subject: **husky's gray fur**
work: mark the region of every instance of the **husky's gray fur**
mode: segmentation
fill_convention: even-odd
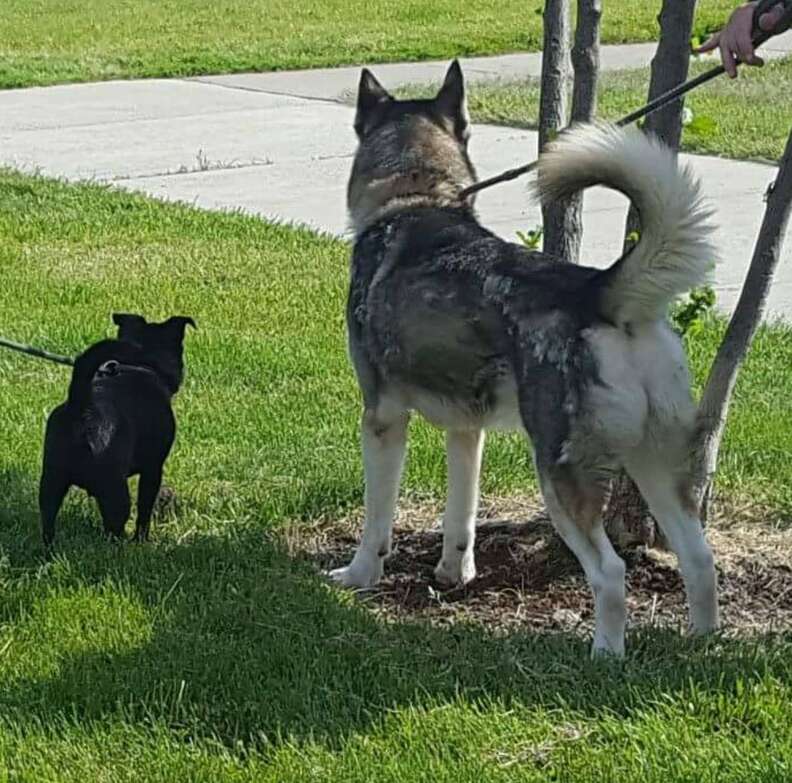
[[[433,100],[401,101],[392,98],[366,69],[361,75],[355,128],[360,141],[348,187],[348,207],[355,234],[347,317],[350,352],[363,396],[362,442],[364,459],[366,518],[361,543],[350,565],[332,572],[336,581],[349,586],[371,586],[380,579],[388,552],[411,410],[447,430],[449,495],[445,515],[443,552],[435,574],[444,583],[464,583],[475,577],[474,540],[483,431],[492,428],[522,428],[529,435],[544,497],[556,528],[579,559],[594,591],[596,618],[593,650],[623,653],[625,621],[624,564],[607,539],[600,518],[612,472],[624,466],[641,489],[679,559],[688,594],[691,629],[701,634],[718,626],[715,570],[691,494],[688,452],[695,414],[684,353],[664,318],[670,301],[705,279],[715,257],[707,214],[692,176],[666,148],[640,134],[603,126],[583,127],[562,136],[540,160],[537,189],[543,199],[556,198],[597,183],[626,193],[642,214],[642,234],[637,248],[604,271],[564,263],[500,239],[481,226],[461,192],[476,179],[466,148],[469,130],[461,68],[454,62],[438,95]]]

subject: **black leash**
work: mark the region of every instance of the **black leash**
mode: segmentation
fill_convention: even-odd
[[[762,0],[757,5],[754,12],[754,30],[753,41],[756,49],[769,39],[792,26],[792,0]],[[616,121],[615,126],[620,127],[628,126],[670,104],[694,89],[725,73],[724,65],[720,65],[664,93],[642,107]],[[460,195],[463,199],[475,193],[500,183],[516,179],[534,170],[540,161],[536,160],[522,166],[508,170],[498,175],[478,182],[464,189]],[[785,5],[784,13],[772,32],[762,31],[759,27],[759,17],[779,4]]]
[[[47,360],[52,362],[69,366],[74,366],[74,359],[59,355],[40,349],[34,347],[21,344],[0,337],[0,346],[8,348],[30,356]]]

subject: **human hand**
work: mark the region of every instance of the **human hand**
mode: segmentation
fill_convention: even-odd
[[[699,48],[693,51],[697,54],[706,53],[719,47],[724,68],[731,78],[737,77],[737,62],[759,66],[764,64],[763,60],[755,54],[752,38],[753,30],[753,20],[756,2],[749,2],[737,8],[732,14],[723,30],[715,34]],[[783,4],[779,3],[759,18],[760,30],[771,32],[779,22],[785,10]]]

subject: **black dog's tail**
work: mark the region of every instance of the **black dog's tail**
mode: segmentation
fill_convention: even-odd
[[[92,383],[97,372],[105,363],[115,361],[119,363],[137,364],[142,360],[142,350],[137,346],[128,342],[111,339],[107,339],[99,342],[89,348],[75,360],[68,395],[67,404],[74,410],[80,411],[85,409],[90,402]]]

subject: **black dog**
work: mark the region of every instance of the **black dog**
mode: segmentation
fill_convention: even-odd
[[[162,323],[149,323],[140,315],[114,314],[113,321],[119,327],[118,338],[99,341],[76,359],[66,402],[54,410],[47,421],[39,499],[44,543],[48,548],[54,540],[56,517],[68,489],[74,485],[83,488],[98,501],[106,534],[121,538],[130,513],[128,477],[139,474],[138,509],[135,540],[147,540],[153,506],[161,486],[163,466],[174,442],[176,427],[171,401],[183,379],[183,340],[187,323],[195,327],[193,318],[176,316]]]

